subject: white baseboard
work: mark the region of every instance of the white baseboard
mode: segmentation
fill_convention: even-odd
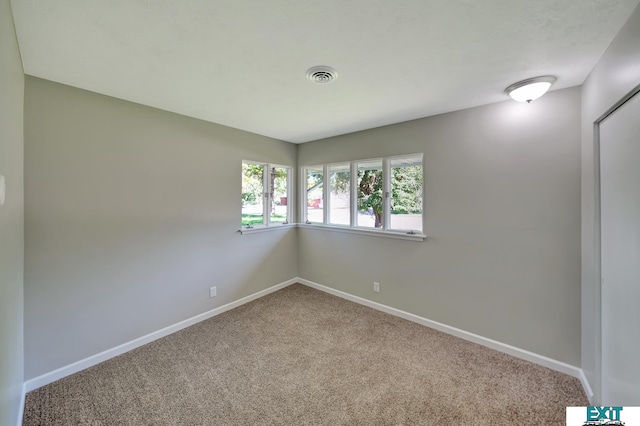
[[[299,283],[324,292],[434,329],[531,362],[574,377],[579,379],[590,402],[592,401],[593,393],[583,370],[578,367],[500,342],[453,327],[404,311],[344,292],[301,278],[294,278],[227,304],[195,316],[102,352],[26,381],[24,384],[18,426],[22,424],[22,415],[24,407],[25,394],[40,387],[90,367],[195,324],[279,290],[295,283]]]
[[[22,426],[23,422],[24,411],[26,394],[26,385],[24,384],[22,385],[20,403],[18,411],[18,416],[16,421],[16,425],[18,426]]]
[[[579,379],[582,385],[586,395],[591,405],[592,404],[594,403],[593,396],[594,398],[594,394],[586,376],[583,370],[581,368],[580,371]]]
[[[297,278],[297,282],[310,287],[359,304],[396,316],[425,326],[510,355],[518,358],[523,359],[565,374],[578,378],[581,382],[586,394],[590,401],[593,394],[584,374],[581,368],[556,360],[494,340],[453,327],[404,311],[344,292],[301,278]]]
[[[294,278],[268,288],[198,315],[169,326],[133,340],[57,369],[29,380],[25,381],[25,391],[29,392],[50,383],[95,365],[112,358],[173,333],[247,303],[298,282],[298,278]]]

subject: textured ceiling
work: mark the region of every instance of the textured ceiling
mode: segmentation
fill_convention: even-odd
[[[25,73],[69,85],[287,141],[303,142],[479,105],[505,100],[504,87],[522,79],[547,74],[559,77],[552,90],[581,84],[640,0],[326,0],[319,2],[288,0],[11,0]],[[325,64],[336,68],[340,77],[331,84],[313,84],[304,77],[308,67]]]

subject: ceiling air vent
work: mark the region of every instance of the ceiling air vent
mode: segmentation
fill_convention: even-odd
[[[325,66],[316,66],[309,69],[306,74],[307,78],[311,81],[315,83],[322,84],[329,83],[337,79],[338,75],[337,71],[331,67]]]

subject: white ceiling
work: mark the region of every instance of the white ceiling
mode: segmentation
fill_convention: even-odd
[[[502,90],[515,81],[550,73],[558,78],[552,90],[581,84],[640,0],[152,0],[11,0],[25,73],[69,85],[287,141],[299,143],[508,99]],[[328,65],[337,69],[340,78],[329,84],[314,84],[305,78],[306,69],[316,65]]]

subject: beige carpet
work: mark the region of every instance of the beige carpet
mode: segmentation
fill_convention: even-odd
[[[562,425],[565,421],[565,406],[589,405],[578,380],[542,367],[300,285],[294,285],[29,393],[26,398],[24,425],[415,425]]]

